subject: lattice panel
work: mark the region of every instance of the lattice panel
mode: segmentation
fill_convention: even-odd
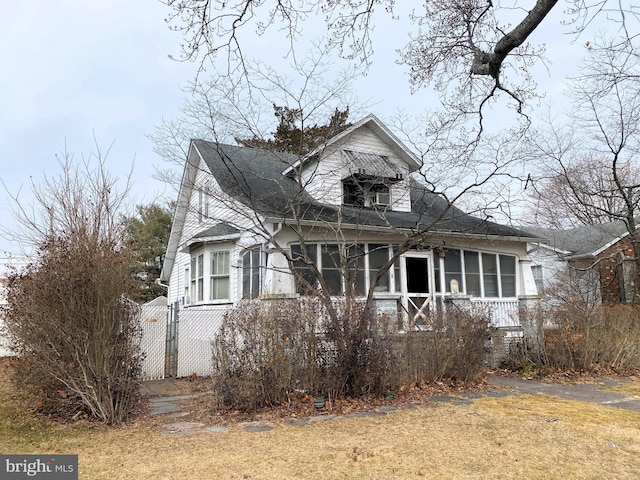
[[[221,325],[227,308],[203,308],[191,307],[181,309],[179,313],[178,338],[178,366],[177,377],[184,377],[194,373],[200,376],[206,376],[211,374],[211,365],[212,355],[211,342]]]
[[[148,380],[164,378],[165,356],[165,350],[167,323],[169,311],[168,307],[163,305],[143,305],[141,308],[141,324],[143,332],[141,342],[141,348],[145,356],[142,367],[142,374],[143,380]]]
[[[4,323],[1,317],[0,320],[0,357],[13,356],[14,354],[8,347],[9,342],[7,338],[5,338],[5,334],[3,330],[4,328]]]

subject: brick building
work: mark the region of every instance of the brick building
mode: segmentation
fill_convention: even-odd
[[[542,243],[530,244],[529,252],[534,264],[533,271],[540,283],[546,285],[560,276],[563,271],[571,270],[587,276],[591,283],[596,282],[600,299],[604,303],[631,303],[640,301],[640,287],[633,246],[630,240],[628,231],[624,222],[612,222],[606,224],[581,227],[567,230],[545,229],[534,229],[535,234],[545,239]]]

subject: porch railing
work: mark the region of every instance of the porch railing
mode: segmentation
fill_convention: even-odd
[[[485,298],[472,298],[471,303],[473,307],[483,309],[491,314],[492,324],[495,327],[516,327],[520,325],[519,320],[519,303],[517,299]]]

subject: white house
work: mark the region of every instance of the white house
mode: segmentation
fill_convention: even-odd
[[[180,342],[186,335],[206,339],[200,348],[185,347],[195,355],[210,354],[207,342],[217,327],[224,311],[243,298],[295,298],[319,287],[320,282],[312,270],[315,266],[330,294],[338,296],[350,288],[362,296],[377,276],[373,296],[376,309],[397,316],[399,329],[418,327],[427,312],[443,308],[448,300],[484,305],[493,310],[495,326],[519,328],[518,310],[539,299],[526,247],[528,241],[538,240],[534,235],[465,214],[428,189],[416,179],[422,162],[374,115],[368,115],[303,157],[264,150],[196,140],[191,141],[161,278],[168,286],[168,302],[193,315],[199,311],[201,325],[186,333],[181,319]],[[378,276],[378,271],[394,259],[387,272]],[[340,260],[349,262],[348,269],[340,269]]]

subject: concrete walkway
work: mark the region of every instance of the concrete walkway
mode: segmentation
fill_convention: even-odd
[[[625,380],[604,380],[598,384],[568,384],[546,383],[538,381],[491,375],[486,379],[493,386],[517,393],[532,394],[542,394],[572,400],[593,403],[640,412],[640,397],[628,395],[611,391],[603,390],[599,387],[615,387]]]

